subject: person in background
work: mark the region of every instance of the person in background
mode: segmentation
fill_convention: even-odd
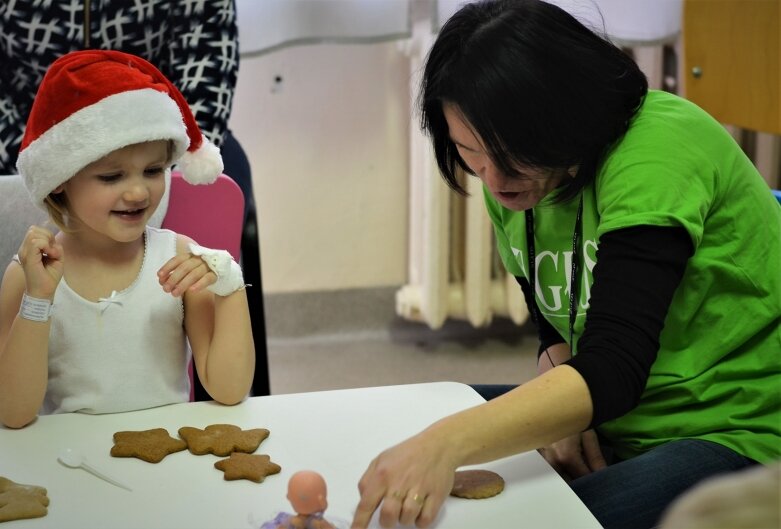
[[[224,404],[237,404],[249,394],[256,360],[242,270],[226,251],[203,248],[185,236],[146,225],[165,193],[165,174],[175,162],[191,184],[206,184],[215,180],[224,169],[219,151],[201,132],[181,92],[150,63],[137,56],[115,51],[85,50],[65,54],[50,66],[36,95],[21,145],[18,168],[34,204],[45,209],[60,230],[56,235],[41,226],[30,227],[14,260],[8,265],[0,285],[0,423],[18,429],[31,423],[38,414],[76,412],[108,414],[188,401],[191,392],[188,371],[191,350],[196,373],[213,399]]]
[[[430,136],[440,171],[451,188],[463,193],[459,172],[480,179],[503,265],[518,279],[541,339],[537,377],[481,405],[444,418],[413,437],[384,451],[370,463],[359,484],[360,497],[352,527],[364,529],[376,510],[384,528],[401,524],[432,525],[452,486],[455,470],[538,448],[605,528],[654,528],[667,506],[679,495],[705,478],[779,460],[781,449],[781,209],[754,166],[720,124],[694,104],[671,94],[648,89],[646,78],[627,54],[556,6],[537,0],[487,0],[466,4],[443,26],[426,60],[419,99],[423,126]]]
[[[82,49],[111,49],[137,55],[156,65],[185,96],[205,136],[222,150],[226,173],[238,183],[247,198],[244,217],[253,200],[250,168],[243,150],[228,128],[239,66],[238,33],[234,0],[214,0],[198,2],[183,0],[146,0],[142,2],[128,2],[124,0],[102,0],[77,2],[0,2],[0,133],[0,175],[13,174],[26,123],[36,91],[48,66],[59,57],[71,51]]]

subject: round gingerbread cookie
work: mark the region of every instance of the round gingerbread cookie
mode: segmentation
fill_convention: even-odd
[[[486,470],[465,470],[456,472],[453,487],[450,494],[457,497],[471,499],[480,499],[489,498],[497,495],[503,491],[504,487],[504,480],[501,476],[494,472]]]

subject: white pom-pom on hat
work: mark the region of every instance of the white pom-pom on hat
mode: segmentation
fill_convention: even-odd
[[[193,151],[187,150],[179,160],[177,166],[186,181],[193,185],[208,184],[214,182],[218,175],[222,173],[224,168],[223,161],[218,148],[206,138],[202,136],[202,141],[200,147]]]

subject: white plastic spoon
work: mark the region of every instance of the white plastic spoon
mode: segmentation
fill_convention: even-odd
[[[81,468],[106,481],[114,485],[129,491],[133,491],[129,487],[113,479],[98,471],[86,462],[86,458],[77,450],[69,448],[65,448],[58,454],[58,461],[64,465],[71,468]]]

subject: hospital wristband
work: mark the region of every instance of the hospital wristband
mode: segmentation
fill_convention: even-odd
[[[32,297],[24,293],[19,313],[19,316],[24,319],[39,322],[47,322],[50,318],[52,311],[52,304],[50,300]]]

